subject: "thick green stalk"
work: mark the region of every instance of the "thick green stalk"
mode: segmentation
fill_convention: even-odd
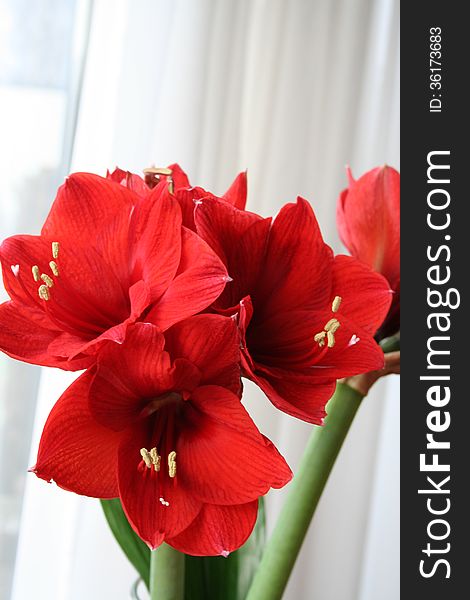
[[[150,571],[150,592],[151,600],[184,600],[184,584],[185,578],[184,574],[185,562],[185,556],[166,544],[162,544],[157,550],[151,552]]]
[[[246,600],[277,600],[281,599],[317,505],[337,456],[363,397],[359,392],[344,384],[337,384],[337,390],[327,406],[328,415],[324,427],[314,427],[298,470],[291,484],[288,496],[275,527],[274,531],[266,547]]]

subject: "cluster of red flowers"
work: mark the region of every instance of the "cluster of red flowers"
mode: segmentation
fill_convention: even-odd
[[[303,198],[283,207],[274,220],[246,211],[246,175],[240,174],[226,194],[219,198],[191,184],[178,166],[149,171],[144,179],[118,169],[105,178],[85,173],[72,174],[59,191],[40,236],[17,235],[3,242],[0,252],[4,282],[11,300],[0,306],[0,348],[12,357],[31,363],[85,372],[69,387],[55,405],[45,425],[34,473],[76,493],[101,498],[119,497],[132,527],[153,548],[164,540],[178,550],[195,555],[224,555],[240,546],[250,534],[256,520],[258,497],[289,482],[291,471],[272,443],[260,433],[241,404],[242,376],[256,382],[278,409],[312,423],[321,424],[337,379],[383,367],[383,353],[373,338],[390,309],[392,294],[387,280],[355,257],[335,256],[324,242],[311,207]],[[341,205],[343,223],[352,202],[346,195]],[[345,224],[342,235],[351,247],[353,236]]]

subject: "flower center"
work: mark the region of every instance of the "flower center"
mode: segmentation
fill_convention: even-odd
[[[330,348],[334,347],[335,343],[335,334],[338,329],[341,325],[337,318],[334,317],[327,322],[321,332],[315,334],[314,339],[315,342],[318,343],[319,347],[323,347],[327,342],[327,347]],[[332,312],[335,313],[339,310],[342,300],[341,296],[335,296],[335,297],[332,303]]]
[[[51,319],[58,327],[75,335],[79,332],[86,335],[95,335],[107,329],[115,324],[114,320],[110,315],[104,314],[102,310],[79,293],[69,287],[66,279],[61,278],[60,286],[58,285],[59,271],[58,259],[59,255],[59,242],[52,242],[52,258],[49,262],[50,273],[42,272],[38,265],[32,265],[31,271],[34,282],[40,284],[37,291],[40,300],[44,302],[41,306]],[[39,303],[32,296],[18,278],[24,290],[34,302]],[[52,288],[57,284],[57,294],[51,293]],[[80,318],[80,314],[87,315],[86,319]]]

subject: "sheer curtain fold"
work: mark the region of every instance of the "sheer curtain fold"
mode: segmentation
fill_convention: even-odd
[[[351,164],[356,174],[383,162],[398,164],[398,12],[396,0],[257,0],[253,1],[177,0],[115,0],[95,0],[73,159],[72,170],[104,171],[117,165],[136,172],[153,162],[162,165],[178,160],[193,182],[222,193],[239,170],[249,170],[249,208],[265,214],[275,214],[281,205],[300,194],[312,201],[327,241],[340,251],[335,225],[336,196],[346,183],[344,164]],[[398,458],[385,444],[398,438],[397,386],[382,385],[363,405],[329,483],[286,594],[286,600],[317,598],[324,600],[394,600],[399,597],[396,560],[398,550],[396,510],[379,502],[397,481]],[[37,600],[127,599],[133,573],[114,546],[95,501],[77,498],[45,484],[31,477],[28,482],[23,519],[24,525],[16,571],[16,588],[11,600],[27,599],[24,579],[42,554],[40,584],[34,585]],[[277,412],[252,384],[246,385],[246,404],[261,429],[275,441],[295,470],[311,427]],[[37,431],[64,382],[60,373],[43,373]],[[41,497],[41,509],[36,516],[46,522],[53,543],[52,555],[40,549],[31,517]],[[56,577],[56,566],[50,555],[69,565],[63,585],[44,593],[46,583]],[[285,494],[277,491],[268,498],[268,517],[272,525]],[[377,560],[380,542],[389,537],[385,560]],[[105,583],[92,584],[113,572],[116,579],[107,591]],[[65,522],[54,515],[64,510],[74,515]],[[382,477],[385,467],[392,479]]]

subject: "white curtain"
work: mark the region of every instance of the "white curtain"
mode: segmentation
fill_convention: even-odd
[[[176,161],[188,172],[191,181],[221,194],[239,170],[249,168],[249,208],[265,215],[275,214],[282,204],[302,195],[312,202],[327,241],[341,251],[335,228],[335,204],[338,193],[345,185],[344,165],[350,164],[356,175],[383,162],[398,166],[399,97],[398,8],[397,0],[172,0],[95,0],[92,6],[91,27],[71,169],[102,173],[116,165],[137,172],[153,163],[163,165]],[[398,529],[399,399],[396,379],[382,384],[364,401],[329,481],[285,596],[286,600],[398,600]],[[97,502],[68,494],[31,476],[27,481],[12,600],[102,600],[125,600],[135,575],[108,532]],[[277,412],[251,384],[246,386],[245,403],[261,429],[277,444],[295,471],[311,427]],[[42,373],[31,458],[32,464],[44,418],[62,389],[70,382],[70,375],[50,370]],[[282,491],[268,495],[268,517],[271,528],[286,492]]]

